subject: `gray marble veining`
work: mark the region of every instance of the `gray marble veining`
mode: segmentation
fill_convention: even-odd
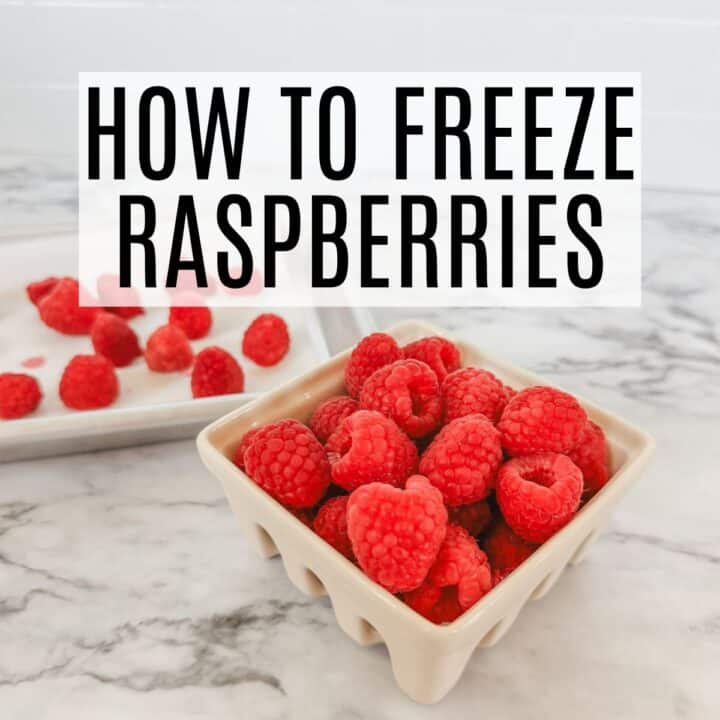
[[[193,717],[204,719],[359,718],[479,717],[524,718],[708,718],[720,716],[720,524],[719,520],[720,412],[720,197],[646,192],[644,199],[644,306],[640,309],[617,310],[591,309],[476,310],[425,312],[423,316],[597,401],[653,432],[658,444],[657,461],[617,511],[610,526],[581,565],[567,572],[548,597],[526,608],[508,635],[493,649],[478,652],[455,690],[437,707],[414,706],[395,688],[385,649],[356,647],[337,627],[328,601],[309,601],[290,586],[279,561],[260,561],[245,546],[217,483],[201,468],[192,441],[5,465],[0,470],[0,716],[19,720]],[[416,315],[417,311],[376,310],[378,326]]]

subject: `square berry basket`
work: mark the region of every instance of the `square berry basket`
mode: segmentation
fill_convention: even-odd
[[[338,355],[308,373],[207,426],[197,437],[198,450],[207,468],[220,479],[244,535],[262,557],[268,558],[280,553],[289,578],[298,589],[311,596],[329,595],[339,626],[360,645],[386,643],[397,685],[412,699],[421,703],[435,703],[445,696],[456,683],[475,650],[492,646],[506,633],[527,601],[545,596],[568,564],[577,564],[605,526],[612,508],[644,469],[653,454],[654,442],[651,437],[618,417],[578,397],[589,416],[604,429],[610,449],[611,480],[577,514],[574,519],[540,547],[508,577],[451,624],[435,625],[416,613],[397,598],[365,576],[363,572],[324,541],[266,493],[232,463],[230,458],[246,430],[287,417],[306,422],[318,402],[343,391],[343,374],[350,350]],[[549,383],[538,376],[489,356],[471,344],[456,341],[462,355],[463,365],[473,365],[491,370],[504,382],[518,388]],[[387,330],[401,345],[428,335],[449,335],[421,321],[406,321]]]

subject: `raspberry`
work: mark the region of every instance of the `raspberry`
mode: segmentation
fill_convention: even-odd
[[[459,526],[450,524],[436,559],[423,583],[415,590],[404,595],[405,602],[417,612],[432,622],[438,624],[452,622],[474,604],[492,588],[491,568],[487,557],[467,531]]]
[[[148,337],[145,353],[146,362],[150,370],[157,372],[171,372],[186,369],[193,363],[193,352],[186,335],[180,328],[168,324],[158,328]]]
[[[194,306],[188,307],[172,306],[169,311],[169,324],[179,327],[186,335],[190,339],[198,339],[207,335],[212,324],[212,317],[210,309],[204,306]]]
[[[608,459],[608,449],[604,433],[601,427],[588,419],[576,447],[568,453],[568,457],[577,465],[583,475],[585,493],[592,494],[596,492],[606,484],[609,478]]]
[[[136,334],[122,318],[107,312],[99,312],[93,323],[90,335],[93,347],[96,353],[105,357],[117,367],[123,367],[129,365],[134,359],[142,354]]]
[[[330,483],[330,466],[322,446],[308,428],[295,420],[284,420],[265,427],[252,440],[244,455],[244,461],[248,475],[271,496],[281,503],[291,508],[310,508],[322,498]]]
[[[287,326],[284,320],[277,315],[270,313],[258,315],[245,331],[242,342],[242,353],[260,366],[266,367],[275,365],[285,356],[289,349],[290,339]]]
[[[534,386],[518,392],[507,404],[498,423],[498,428],[501,434],[503,447],[512,457],[547,452],[566,453],[574,448],[577,444],[587,420],[586,412],[571,395],[550,387]]]
[[[446,504],[450,506],[464,505],[484,499],[492,489],[497,471],[502,461],[502,452],[499,433],[485,416],[478,414],[455,419],[440,431],[421,458],[419,469],[420,473],[427,476],[430,482],[441,491]]]
[[[362,339],[351,353],[345,369],[345,385],[350,396],[357,398],[365,381],[378,369],[403,358],[403,353],[395,340],[389,335],[382,333],[373,333]]]
[[[332,468],[332,481],[347,491],[351,491],[363,484],[377,482],[400,486],[417,468],[418,455],[416,447],[408,437],[403,434],[394,422],[380,413],[360,410],[354,413],[344,420],[326,442],[326,449]]]
[[[538,546],[523,540],[511,530],[501,517],[493,523],[492,527],[483,540],[482,546],[489,559],[496,584],[516,568],[533,553]]]
[[[69,408],[80,410],[96,409],[108,406],[114,402],[118,395],[119,385],[114,367],[108,359],[100,355],[77,355],[72,358],[63,371],[59,386],[59,394],[62,401]]]
[[[347,531],[347,507],[349,496],[345,495],[332,498],[325,502],[319,509],[314,519],[312,526],[315,532],[340,553],[352,561],[354,557],[351,543]]]
[[[472,414],[480,413],[485,416],[493,423],[497,423],[508,400],[504,385],[491,373],[485,370],[472,367],[468,367],[455,371],[447,376],[442,384],[442,393],[445,405],[445,421],[449,422],[457,418]]]
[[[369,577],[392,593],[411,591],[420,586],[434,562],[447,531],[447,513],[440,494],[423,476],[414,475],[408,479],[404,490],[375,482],[360,487],[351,494],[347,506],[347,527],[354,554],[360,566]]]
[[[294,516],[307,527],[312,530],[313,526],[314,519],[312,509],[305,508],[299,509],[288,508],[290,513]]]
[[[435,373],[439,383],[442,383],[447,375],[457,370],[460,366],[460,353],[457,347],[447,339],[436,336],[430,336],[405,345],[402,349],[405,358],[418,360],[427,363]]]
[[[442,418],[442,401],[436,375],[428,365],[417,360],[400,360],[376,370],[365,382],[360,393],[359,402],[361,408],[378,411],[394,420],[401,429],[414,439],[427,435],[439,426]]]
[[[227,352],[218,346],[212,346],[204,349],[197,355],[193,369],[191,379],[192,394],[194,398],[222,395],[242,392],[244,388],[244,374],[242,369],[235,359]]]
[[[31,302],[35,305],[56,286],[60,279],[61,278],[51,276],[39,281],[30,283],[26,287],[27,294]]]
[[[88,334],[100,308],[96,307],[83,307],[79,306],[80,289],[77,281],[72,278],[67,277],[59,280],[52,289],[38,301],[37,306],[41,320],[48,326],[64,334]]]
[[[449,508],[448,507],[449,521],[465,529],[471,536],[477,536],[484,532],[489,525],[492,519],[492,511],[487,501],[483,500],[476,502]]]
[[[140,306],[125,306],[127,307],[118,306],[116,307],[106,307],[105,310],[123,319],[128,320],[145,313],[144,308]]]
[[[310,418],[309,425],[312,430],[320,441],[324,443],[337,428],[342,421],[358,409],[358,404],[356,400],[347,396],[337,396],[328,399],[319,405],[315,410]]]
[[[263,430],[273,427],[272,424],[260,427],[251,429],[246,432],[233,454],[232,459],[233,463],[238,467],[243,470],[245,469],[244,456],[246,451]]]
[[[525,541],[541,544],[569,522],[579,507],[583,484],[582,472],[565,454],[545,453],[515,458],[507,462],[499,470],[496,487],[496,497],[504,519],[513,531]]]
[[[0,419],[15,419],[23,417],[34,411],[42,399],[42,392],[36,379],[30,375],[19,373],[0,373]]]

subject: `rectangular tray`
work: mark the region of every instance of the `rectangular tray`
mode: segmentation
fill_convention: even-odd
[[[36,412],[24,419],[0,422],[0,462],[125,446],[192,437],[207,423],[327,360],[337,349],[357,340],[372,329],[372,318],[366,311],[343,308],[324,310],[290,308],[279,310],[288,323],[291,335],[291,351],[275,368],[260,368],[239,353],[242,334],[249,321],[262,311],[257,309],[213,308],[213,327],[208,337],[192,343],[195,351],[217,343],[239,359],[245,373],[247,393],[192,400],[187,373],[151,373],[140,358],[127,368],[117,369],[122,393],[111,408],[85,412],[72,411],[63,406],[58,396],[57,387],[63,367],[74,354],[93,352],[88,336],[65,336],[46,327],[38,318],[36,309],[29,301],[24,290],[26,283],[51,275],[75,274],[75,234],[62,233],[44,236],[0,239],[3,263],[0,269],[0,372],[27,372],[37,377],[43,388],[44,398]],[[143,341],[153,329],[167,321],[167,308],[149,308],[145,315],[132,319],[131,324]],[[25,369],[22,364],[28,357],[44,357],[45,365],[35,369]]]
[[[343,370],[350,351],[344,352],[304,376],[214,422],[200,433],[197,441],[199,453],[211,473],[220,479],[244,535],[263,558],[279,553],[290,580],[303,592],[312,596],[329,595],[339,626],[356,641],[364,645],[382,642],[387,645],[396,682],[407,695],[418,702],[431,703],[440,700],[456,683],[476,648],[494,645],[508,630],[527,601],[544,596],[555,583],[568,563],[578,563],[606,524],[611,511],[645,466],[653,454],[654,442],[650,436],[620,418],[579,397],[590,418],[603,427],[610,447],[612,477],[605,487],[579,511],[572,521],[546,542],[516,570],[453,623],[435,626],[374,582],[261,489],[230,461],[233,452],[246,430],[287,416],[306,422],[313,408],[322,400],[343,390]],[[475,365],[491,370],[504,382],[518,388],[547,383],[543,378],[488,355],[469,343],[458,341],[465,365]],[[402,344],[426,335],[449,335],[420,321],[408,321],[387,330]]]

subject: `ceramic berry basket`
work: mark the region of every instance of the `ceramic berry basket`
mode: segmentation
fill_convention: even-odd
[[[264,558],[280,554],[289,578],[303,592],[312,596],[329,595],[338,623],[345,632],[362,645],[386,643],[397,685],[413,700],[423,703],[437,702],[455,685],[475,649],[492,646],[506,633],[527,601],[545,596],[568,564],[577,564],[605,526],[611,510],[638,477],[653,453],[654,443],[651,436],[589,402],[579,399],[591,418],[604,428],[610,448],[612,477],[605,487],[579,512],[571,522],[538,549],[521,566],[453,623],[435,626],[364,575],[361,570],[338,553],[266,493],[232,463],[230,457],[246,430],[287,417],[306,422],[318,402],[343,391],[343,372],[349,350],[282,387],[212,423],[198,435],[198,451],[209,470],[221,480],[231,506],[247,539]],[[474,365],[491,370],[504,382],[517,388],[548,383],[540,377],[488,356],[475,346],[458,341],[464,365]],[[429,335],[448,335],[442,331],[423,322],[407,321],[388,330],[401,344]]]

